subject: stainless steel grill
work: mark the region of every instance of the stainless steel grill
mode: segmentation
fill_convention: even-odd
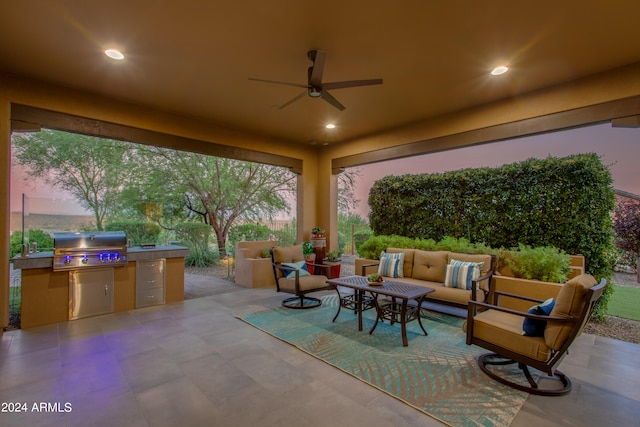
[[[67,233],[54,233],[54,248],[53,271],[75,270],[102,267],[127,266],[127,251],[126,234],[120,230],[111,232],[89,232]]]

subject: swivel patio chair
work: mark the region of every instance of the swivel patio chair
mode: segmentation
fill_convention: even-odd
[[[483,372],[492,378],[511,387],[537,395],[550,396],[564,395],[570,392],[572,385],[570,379],[555,368],[561,363],[574,339],[580,335],[605,287],[607,281],[603,280],[598,284],[592,275],[582,274],[563,284],[555,300],[540,301],[518,295],[499,292],[495,292],[493,304],[470,301],[467,320],[464,326],[467,336],[466,344],[474,344],[492,351],[478,357],[478,363]],[[500,295],[541,303],[524,312],[499,306]],[[507,370],[508,366],[517,363],[527,381],[526,383],[516,370]],[[543,372],[531,373],[529,366]],[[538,382],[533,376],[539,376]],[[545,315],[539,313],[550,313]]]
[[[315,275],[310,273],[305,262],[302,250],[302,244],[297,246],[281,247],[274,247],[271,251],[273,270],[277,291],[289,293],[296,295],[281,301],[284,307],[296,309],[305,309],[317,307],[321,305],[321,300],[318,298],[307,296],[308,293],[331,289],[327,282],[327,276],[318,274],[318,271],[322,272],[324,268],[328,268],[329,266],[317,264],[312,264]]]

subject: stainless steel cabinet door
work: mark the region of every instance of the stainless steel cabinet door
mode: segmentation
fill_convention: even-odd
[[[69,320],[71,320],[114,312],[114,272],[113,268],[101,269],[73,270],[69,272]]]

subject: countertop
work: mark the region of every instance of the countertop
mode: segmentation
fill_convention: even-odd
[[[189,249],[185,247],[173,245],[159,245],[153,248],[146,248],[136,247],[128,248],[127,253],[127,257],[128,261],[133,261],[166,258],[175,258],[186,257],[189,253]],[[53,252],[38,252],[36,253],[31,253],[25,256],[18,254],[13,258],[14,265],[14,269],[53,268]]]

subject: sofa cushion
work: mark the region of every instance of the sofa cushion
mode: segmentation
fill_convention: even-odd
[[[444,283],[447,261],[448,251],[433,251],[415,250],[413,264],[413,274],[409,277],[422,280]]]
[[[555,317],[578,317],[583,309],[584,299],[587,290],[598,284],[594,277],[588,274],[582,274],[570,280],[563,285],[558,294],[555,305],[552,310],[550,316]],[[555,350],[559,350],[566,340],[575,326],[575,324],[555,322],[551,320],[547,322],[544,334],[545,341],[549,347]]]
[[[456,260],[460,261],[469,262],[483,263],[483,264],[480,270],[480,276],[484,276],[488,274],[492,268],[492,256],[488,254],[467,254],[463,253],[449,252],[447,258],[448,264],[452,260]]]
[[[427,295],[427,299],[430,300],[439,301],[445,303],[450,303],[462,306],[467,306],[472,294],[470,290],[442,286],[444,285],[439,283],[439,286],[432,286],[435,291]],[[484,293],[480,292],[477,297],[479,302],[484,302]]]
[[[403,252],[393,253],[385,253],[385,251],[382,251],[380,257],[380,261],[378,270],[378,274],[385,277],[396,278],[400,278],[404,277],[404,259],[405,255]]]
[[[404,253],[403,277],[412,277],[413,266],[414,262],[414,257],[415,249],[398,248],[394,248],[390,247],[386,249],[386,253]]]
[[[547,322],[546,320],[542,320],[527,318],[525,318],[523,322],[523,327],[522,334],[528,336],[544,336],[544,332]],[[537,315],[548,316],[555,305],[555,301],[552,297],[545,301],[528,309],[528,313]]]
[[[483,263],[467,262],[454,260],[452,259],[446,267],[444,286],[449,287],[471,290],[472,286],[472,280],[480,277],[480,273]]]

